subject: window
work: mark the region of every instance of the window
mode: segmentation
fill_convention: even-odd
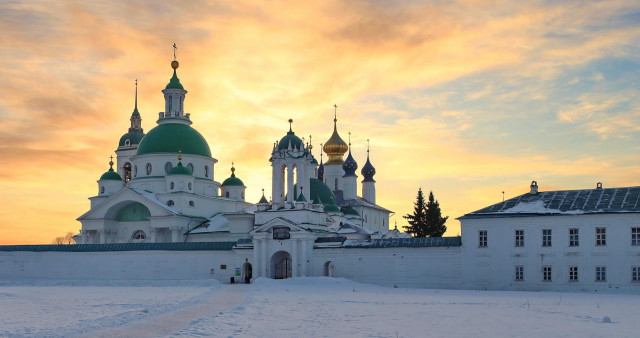
[[[127,162],[123,165],[124,171],[125,178],[124,176],[125,182],[129,182],[127,181],[131,180],[131,163]]]
[[[338,178],[335,178],[335,186],[334,191],[337,191],[338,189]]]
[[[578,281],[578,267],[576,266],[573,266],[569,267],[569,281],[574,281],[572,282]]]
[[[130,146],[130,144],[131,144],[129,139],[126,139],[125,142],[125,146]]]
[[[245,197],[245,193],[243,191],[241,194],[241,197],[244,201]]]
[[[480,230],[479,233],[479,242],[478,246],[481,247],[487,247],[488,245],[488,237],[487,230]]]
[[[551,266],[544,266],[543,269],[543,281],[551,281],[552,279],[552,273]]]
[[[146,166],[146,174],[149,175],[151,174],[152,170],[152,165],[149,163],[147,163]]]
[[[598,266],[597,268],[596,266],[596,281],[598,282],[602,282],[606,281],[606,267],[602,266]]]
[[[137,177],[137,166],[138,165],[134,166],[134,177]]]
[[[273,227],[273,239],[279,240],[288,239],[290,238],[290,228],[288,227]]]
[[[575,247],[579,246],[579,229],[575,228],[571,228],[573,229],[569,229],[569,246],[571,247]]]
[[[640,228],[636,227],[635,228],[631,228],[631,245],[634,246],[640,246]]]
[[[146,235],[143,230],[138,230],[134,232],[132,236],[132,239],[142,240],[146,239]]]
[[[632,281],[635,282],[640,282],[640,268],[639,266],[635,266],[633,267],[632,268]]]
[[[169,173],[173,167],[172,163],[171,162],[167,162],[165,165],[165,170],[166,174],[170,174]]]
[[[225,193],[225,197],[228,198],[229,198],[230,194],[228,191],[226,192]]]
[[[524,230],[515,230],[515,247],[524,247]]]
[[[194,168],[193,164],[189,163],[187,166],[187,167],[192,174],[193,174]]]
[[[517,281],[523,281],[524,279],[524,266],[515,266],[515,273],[514,280]]]
[[[596,228],[596,246],[602,246],[606,245],[606,228]]]
[[[209,171],[209,170],[208,166],[205,166],[204,169],[204,176],[207,177],[208,177]]]
[[[105,190],[105,187],[103,186],[101,186],[100,191],[101,194],[104,194]]]
[[[174,206],[175,203],[173,202],[175,201],[169,200],[167,203],[168,206]]]
[[[542,246],[545,247],[551,247],[552,241],[551,234],[552,236],[552,230],[550,229],[543,229],[542,232]]]
[[[188,189],[191,190],[192,188],[192,184],[190,181],[188,184]]]
[[[174,188],[174,182],[170,182],[170,190],[173,190]]]
[[[190,207],[194,207],[195,205],[194,201],[189,201],[188,204]]]

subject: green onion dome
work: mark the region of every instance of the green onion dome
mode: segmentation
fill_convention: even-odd
[[[244,186],[244,184],[240,179],[235,176],[235,169],[232,165],[231,171],[232,171],[231,177],[227,178],[224,182],[223,180],[222,186]]]
[[[113,161],[109,161],[110,167],[108,171],[101,175],[100,180],[117,180],[122,181],[122,179],[120,175],[116,172],[114,171],[112,167],[114,163]]]
[[[125,146],[129,146],[138,145],[141,141],[144,136],[144,134],[139,132],[131,132],[124,134],[120,139],[119,143],[119,147]],[[129,140],[129,144],[127,145],[126,139],[127,140]]]
[[[200,133],[188,125],[179,123],[164,123],[155,127],[145,135],[140,143],[137,151],[137,155],[156,153],[177,153],[180,151],[185,154],[198,155],[207,157],[211,157],[211,152],[208,143]]]
[[[278,144],[278,150],[288,149],[290,143],[292,148],[293,149],[297,148],[301,150],[304,146],[302,140],[298,137],[295,134],[292,130],[291,125],[292,121],[294,120],[290,119],[289,118],[290,128],[289,132],[282,138]]]

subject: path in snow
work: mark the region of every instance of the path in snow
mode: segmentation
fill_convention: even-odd
[[[124,326],[104,329],[88,333],[82,336],[101,337],[155,337],[167,335],[190,326],[194,322],[204,318],[219,314],[228,309],[236,307],[245,299],[249,285],[241,284],[235,284],[233,285],[224,285],[208,295],[207,299],[200,303],[173,311],[167,312],[157,316],[134,322]]]

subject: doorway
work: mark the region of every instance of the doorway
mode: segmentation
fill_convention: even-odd
[[[252,266],[249,262],[245,262],[243,265],[243,269],[244,281],[245,284],[250,284],[252,277]]]
[[[272,256],[271,261],[271,278],[276,279],[284,279],[292,277],[292,261],[291,256],[288,252],[284,251],[278,251]]]

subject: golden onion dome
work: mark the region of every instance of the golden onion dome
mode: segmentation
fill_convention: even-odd
[[[348,145],[342,140],[337,131],[337,120],[338,119],[334,118],[334,130],[332,135],[328,141],[324,144],[323,148],[324,152],[328,154],[329,160],[324,164],[328,165],[333,164],[343,164],[343,155],[349,150]]]

